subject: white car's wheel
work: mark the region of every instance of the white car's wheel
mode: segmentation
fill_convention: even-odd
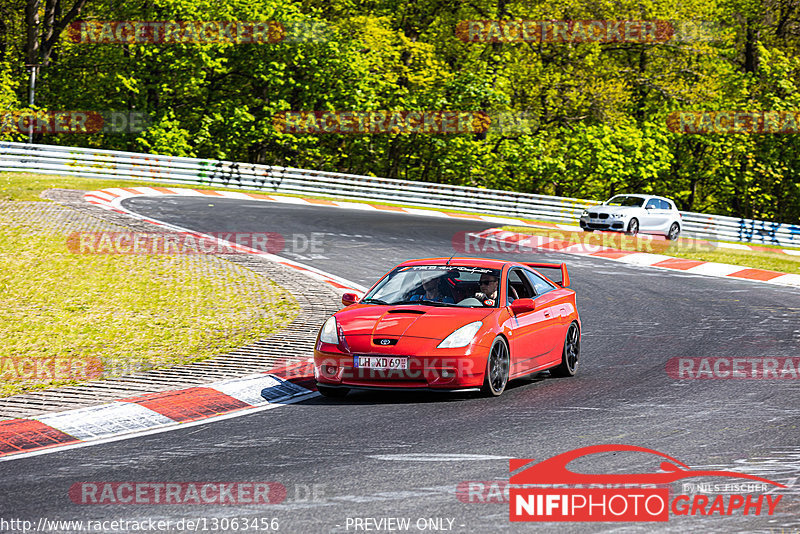
[[[680,228],[678,224],[679,223],[673,223],[670,227],[667,237],[669,240],[674,241],[678,239],[680,232]]]
[[[634,218],[629,222],[627,233],[630,235],[637,235],[639,231],[639,223],[638,219]]]

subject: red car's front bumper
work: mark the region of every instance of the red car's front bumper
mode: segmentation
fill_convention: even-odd
[[[314,371],[317,382],[322,385],[360,388],[392,388],[409,389],[424,388],[448,390],[479,388],[483,383],[489,349],[478,345],[454,349],[437,349],[434,345],[412,356],[395,347],[377,347],[373,350],[345,352],[337,345],[319,343],[314,352]],[[408,369],[385,370],[354,367],[356,354],[366,356],[408,357]]]

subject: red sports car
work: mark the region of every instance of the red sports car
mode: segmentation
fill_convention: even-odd
[[[569,281],[566,265],[547,263],[520,263],[488,259],[464,258],[437,258],[407,261],[397,266],[379,280],[359,301],[353,293],[341,297],[345,307],[327,320],[320,330],[314,354],[314,370],[319,392],[324,396],[342,397],[352,388],[381,389],[480,390],[493,397],[503,392],[509,380],[548,369],[552,375],[566,377],[575,375],[579,358],[581,325],[573,290],[567,288]],[[560,269],[561,281],[555,283],[534,269]]]

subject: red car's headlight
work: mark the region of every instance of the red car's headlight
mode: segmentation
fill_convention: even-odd
[[[339,344],[338,329],[338,325],[334,315],[325,322],[321,330],[320,335],[320,341],[324,343],[333,344]]]
[[[482,321],[475,321],[459,328],[454,331],[443,340],[436,348],[455,348],[464,347],[470,344],[483,324]]]

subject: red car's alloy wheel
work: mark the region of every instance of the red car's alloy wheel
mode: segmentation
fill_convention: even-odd
[[[576,374],[580,352],[580,338],[578,324],[574,321],[570,326],[566,334],[562,356],[562,361],[560,365],[550,370],[551,375],[561,377],[570,377]]]
[[[510,366],[510,355],[507,343],[503,338],[499,337],[494,340],[487,363],[486,374],[482,391],[486,394],[493,396],[499,396],[504,390],[508,381]]]

